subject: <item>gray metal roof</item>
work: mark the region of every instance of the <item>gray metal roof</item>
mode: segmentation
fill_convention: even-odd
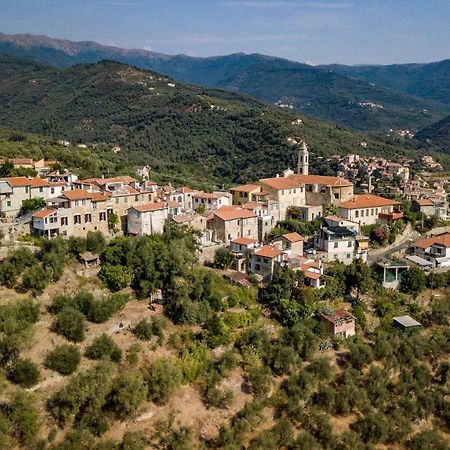
[[[410,327],[421,326],[421,324],[417,321],[408,315],[404,315],[406,316],[402,316],[394,317],[394,321],[404,326],[405,327]]]

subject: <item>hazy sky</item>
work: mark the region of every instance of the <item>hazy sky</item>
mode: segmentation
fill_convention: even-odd
[[[209,56],[239,52],[268,54],[314,64],[338,62],[346,64],[424,62],[450,58],[450,0],[150,0],[0,0],[0,31],[8,34],[29,32],[74,40],[92,40],[105,44],[129,48],[145,48],[169,54],[182,53],[199,56]]]

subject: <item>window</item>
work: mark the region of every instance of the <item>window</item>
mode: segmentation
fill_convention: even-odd
[[[338,244],[339,246],[338,242],[334,242],[334,248],[338,248]]]
[[[61,226],[67,226],[68,224],[68,217],[61,217]]]
[[[84,206],[86,205],[86,201],[84,198],[81,202],[81,205]]]
[[[371,216],[375,215],[374,214],[374,210],[372,207],[371,212]]]
[[[352,247],[353,246],[353,242],[351,241],[348,242],[348,247]]]
[[[347,255],[347,259],[350,259],[351,258],[351,254],[348,253]]]
[[[7,202],[7,207],[11,207],[12,203],[9,199]]]
[[[100,212],[99,216],[99,220],[102,221],[106,221],[106,212]]]
[[[281,193],[281,195],[284,195],[284,190],[282,190]]]
[[[269,260],[266,258],[264,258],[263,261],[266,265],[267,264],[269,263]]]
[[[340,196],[339,197],[339,193],[334,193],[334,197],[337,201],[338,200]]]
[[[25,186],[25,193],[29,193],[29,187],[27,186]]]
[[[74,214],[74,224],[81,224],[81,216],[80,214],[76,214],[75,216]]]
[[[361,217],[364,217],[364,210],[361,210]]]
[[[262,270],[261,269],[261,268],[260,264],[256,264],[255,266],[255,270],[258,271]]]
[[[139,200],[139,195],[135,195],[135,202],[138,202]]]
[[[78,207],[79,205],[79,201],[75,201],[74,204],[75,207]]]
[[[119,197],[115,197],[117,198],[115,200],[117,205],[119,202]]]
[[[43,193],[41,192],[43,192],[43,187],[39,187],[39,192]]]
[[[51,189],[51,194],[54,194],[55,193],[55,189],[53,186]]]
[[[355,217],[358,218],[359,216],[359,212],[357,209],[355,212]]]
[[[85,214],[85,223],[89,223],[92,222],[92,215],[90,213],[86,213],[88,214]]]

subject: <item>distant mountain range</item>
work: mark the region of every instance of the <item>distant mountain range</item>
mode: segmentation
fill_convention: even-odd
[[[387,156],[414,155],[418,153],[413,141],[401,142],[393,138],[373,137],[318,120],[299,116],[291,111],[264,104],[253,98],[213,89],[208,90],[184,84],[157,73],[110,61],[74,66],[63,70],[0,54],[0,126],[42,134],[54,139],[66,138],[73,143],[88,143],[103,144],[101,148],[119,146],[124,160],[131,164],[149,164],[159,173],[176,174],[192,179],[218,183],[243,182],[272,175],[296,164],[296,149],[287,139],[307,139],[314,157],[313,171],[323,173],[330,168],[321,165],[319,157],[348,152],[368,153]],[[368,143],[367,150],[360,145],[362,140]]]
[[[353,129],[385,133],[389,128],[417,130],[432,124],[450,113],[450,95],[448,71],[450,60],[434,64],[389,66],[383,67],[373,66],[361,67],[333,66],[315,67],[283,59],[256,54],[242,54],[205,58],[196,58],[183,55],[171,56],[144,50],[129,50],[106,46],[91,42],[75,42],[27,34],[11,36],[0,34],[0,53],[29,59],[60,68],[66,68],[75,64],[96,62],[107,59],[162,73],[181,81],[209,88],[213,87],[254,96],[264,101],[294,110],[305,115],[339,123]]]

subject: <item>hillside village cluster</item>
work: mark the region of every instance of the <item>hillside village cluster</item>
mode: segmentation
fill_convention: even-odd
[[[90,231],[99,231],[108,236],[112,231],[132,235],[161,233],[167,219],[193,228],[199,232],[199,260],[212,260],[217,249],[227,247],[234,256],[230,279],[241,284],[248,283],[248,274],[262,281],[270,280],[277,268],[286,267],[304,272],[306,284],[314,288],[324,287],[324,267],[336,260],[348,264],[357,257],[367,262],[370,241],[361,232],[361,227],[381,223],[391,223],[403,217],[401,202],[373,194],[370,179],[366,185],[359,183],[363,193],[355,194],[355,181],[360,174],[373,174],[378,171],[383,179],[398,177],[402,180],[397,195],[412,200],[413,210],[429,216],[447,217],[446,193],[442,182],[430,187],[421,177],[411,179],[407,161],[392,163],[380,158],[364,158],[354,155],[340,156],[338,176],[309,175],[309,152],[305,142],[299,145],[297,172],[287,169],[283,174],[234,187],[228,191],[204,192],[185,187],[158,184],[150,180],[146,168],[140,168],[141,182],[129,176],[101,178],[78,179],[77,175],[68,171],[51,170],[52,160],[35,162],[29,159],[10,160],[17,167],[33,168],[39,175],[35,177],[20,176],[0,179],[0,212],[4,227],[21,225],[30,226],[32,235],[50,238],[57,236],[84,236]],[[424,269],[450,266],[450,233],[424,239],[411,244],[408,264],[415,264]],[[310,239],[293,232],[267,239],[278,222],[287,219],[294,206],[303,221],[321,220],[322,224]],[[23,200],[43,198],[46,206],[23,217],[20,213]],[[397,284],[401,270],[394,265],[390,280]],[[434,164],[429,159],[423,164]]]

